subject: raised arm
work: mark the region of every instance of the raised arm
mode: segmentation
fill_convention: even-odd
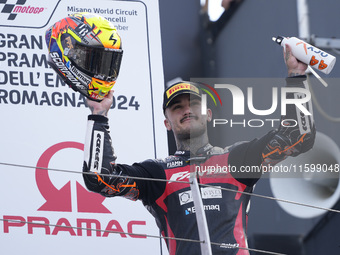
[[[88,105],[92,113],[88,118],[87,133],[86,133],[84,157],[83,172],[83,176],[86,186],[89,190],[100,194],[107,197],[121,196],[131,200],[141,199],[146,204],[152,204],[159,195],[165,189],[165,182],[149,182],[137,177],[165,179],[165,174],[157,160],[148,160],[131,165],[121,164],[116,164],[116,159],[110,135],[108,113],[112,103],[113,97],[113,91],[111,91],[100,103],[88,100]],[[128,150],[123,153],[129,153]]]
[[[111,90],[105,98],[100,102],[96,102],[88,99],[87,102],[92,114],[88,116],[88,121],[84,154],[83,175],[85,184],[90,191],[97,192],[104,196],[124,196],[130,199],[134,200],[138,199],[139,191],[135,181],[133,179],[124,177],[124,174],[115,165],[116,157],[112,146],[107,115],[112,103],[113,97],[113,91]]]
[[[296,156],[309,150],[313,147],[316,133],[314,121],[312,115],[305,115],[295,104],[288,104],[286,110],[286,114],[281,117],[281,122],[277,130],[273,130],[261,138],[248,142],[239,143],[230,148],[230,164],[238,169],[244,166],[259,166],[264,172],[269,166],[273,166],[290,156]],[[296,59],[292,54],[290,47],[287,45],[284,55],[284,60],[286,64],[288,72],[288,78],[286,78],[286,88],[294,90],[305,89],[304,91],[308,92],[308,85],[306,80],[305,71],[307,66]],[[239,171],[232,175],[241,182],[251,187],[262,175],[262,171],[251,173]],[[288,99],[303,97],[302,93],[296,92],[286,94]],[[302,105],[312,114],[312,107],[311,100]]]
[[[274,165],[283,160],[288,156],[296,156],[309,150],[313,147],[316,131],[313,116],[304,114],[299,108],[294,105],[287,105],[286,115],[282,116],[282,120],[286,120],[280,126],[268,143],[262,153],[263,161],[263,165]],[[307,65],[297,60],[293,55],[290,46],[286,44],[286,48],[284,52],[284,58],[288,71],[288,77],[286,81],[288,88],[299,88],[308,89],[305,73]],[[301,97],[300,93],[296,92],[287,94],[288,99],[296,99]],[[304,106],[310,114],[312,112],[312,104],[310,99]]]

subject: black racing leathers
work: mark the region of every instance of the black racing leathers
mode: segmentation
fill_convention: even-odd
[[[240,247],[247,248],[246,228],[247,218],[247,208],[250,197],[245,193],[251,193],[254,185],[261,175],[261,171],[250,174],[243,171],[247,167],[259,166],[259,168],[273,166],[284,159],[289,155],[295,156],[310,149],[313,145],[315,136],[315,129],[312,116],[305,116],[295,105],[288,105],[286,115],[281,118],[287,120],[276,130],[270,132],[259,139],[235,144],[224,149],[214,147],[208,144],[198,151],[195,157],[188,151],[179,151],[163,160],[148,160],[131,165],[115,164],[116,157],[112,147],[109,132],[108,119],[102,116],[90,115],[88,119],[88,128],[85,149],[85,157],[83,170],[85,183],[88,189],[101,194],[106,197],[121,196],[134,200],[140,199],[145,206],[155,218],[163,236],[199,240],[199,236],[192,195],[188,181],[191,171],[196,171],[209,230],[213,254],[249,254],[248,250],[237,248]],[[178,255],[201,254],[199,243],[170,239],[165,239],[171,255]],[[304,88],[305,77],[287,79],[287,86]],[[292,93],[287,96],[291,98],[302,96],[298,93]],[[311,111],[310,102],[304,106]],[[155,181],[151,179],[161,179],[169,181]]]

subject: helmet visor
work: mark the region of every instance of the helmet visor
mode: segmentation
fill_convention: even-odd
[[[123,49],[115,49],[100,47],[90,47],[76,42],[72,49],[71,48],[67,54],[68,57],[76,67],[93,77],[106,81],[114,81],[118,76],[122,58],[123,53]]]

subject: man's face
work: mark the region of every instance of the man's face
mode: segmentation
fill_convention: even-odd
[[[179,139],[189,139],[201,135],[205,133],[207,128],[207,121],[211,121],[211,111],[209,108],[207,111],[207,115],[201,115],[201,101],[199,97],[191,96],[190,98],[190,94],[184,94],[176,97],[172,101],[170,106],[165,110],[166,118],[164,122],[168,131],[172,130],[175,136]]]

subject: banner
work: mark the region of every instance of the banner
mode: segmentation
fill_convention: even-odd
[[[2,139],[0,150],[0,172],[2,177],[0,181],[1,201],[0,216],[0,254],[21,254],[25,253],[46,254],[70,254],[74,252],[85,254],[105,252],[127,254],[139,253],[146,250],[148,254],[159,254],[165,243],[157,238],[142,236],[146,235],[159,236],[159,231],[153,218],[139,201],[134,202],[120,198],[109,199],[87,191],[81,174],[87,117],[90,112],[82,95],[71,90],[55,73],[47,64],[47,50],[44,37],[46,29],[57,21],[74,12],[89,12],[101,15],[114,24],[122,38],[124,54],[119,76],[114,88],[114,103],[109,113],[112,141],[118,158],[116,162],[130,164],[150,158],[161,158],[167,155],[166,130],[163,126],[162,101],[163,85],[163,77],[158,2],[149,0],[141,1],[115,1],[101,0],[97,1],[31,0],[9,0],[0,2],[0,104],[2,123],[1,127]],[[37,224],[26,224],[31,221]]]

